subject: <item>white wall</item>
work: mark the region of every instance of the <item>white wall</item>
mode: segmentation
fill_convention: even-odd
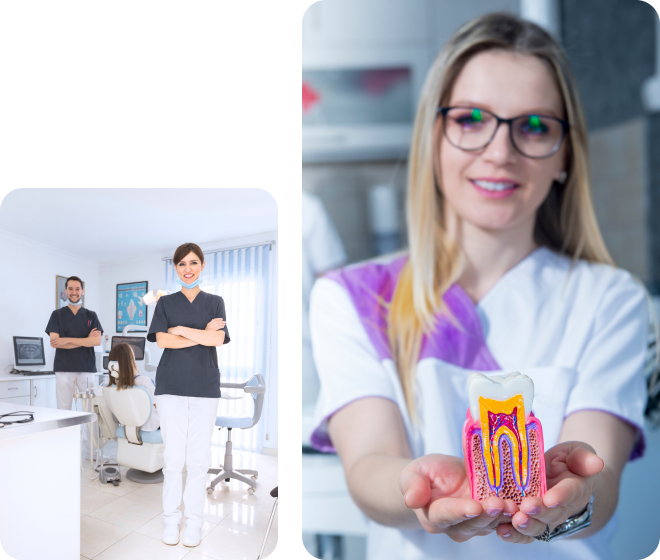
[[[0,252],[3,256],[3,273],[0,278],[0,372],[8,372],[14,360],[12,336],[43,336],[46,359],[46,369],[52,370],[55,351],[49,344],[49,338],[45,331],[50,315],[56,308],[56,276],[79,276],[85,283],[85,307],[98,313],[101,297],[100,266],[98,262],[80,258],[75,255],[75,236],[62,236],[62,249],[55,249],[7,232],[0,230]]]
[[[44,330],[55,305],[55,276],[79,276],[85,283],[85,307],[98,313],[105,334],[116,335],[115,312],[116,284],[148,280],[150,289],[164,288],[164,256],[172,256],[168,251],[130,256],[118,262],[102,264],[75,256],[75,239],[69,239],[61,250],[0,230],[0,254],[4,255],[3,273],[0,278],[0,372],[8,371],[14,363],[12,336],[43,336],[46,356],[46,369],[52,369],[55,351],[50,346]],[[205,252],[272,240],[276,241],[273,252],[273,302],[271,325],[269,384],[265,409],[262,417],[269,439],[263,444],[267,448],[278,449],[278,336],[277,257],[278,253],[277,232],[223,241],[201,246]],[[155,344],[147,343],[151,351],[153,364],[157,365],[162,352]],[[144,361],[138,362],[141,373],[155,378],[155,373],[144,372]],[[154,312],[151,307],[147,315],[149,325]]]

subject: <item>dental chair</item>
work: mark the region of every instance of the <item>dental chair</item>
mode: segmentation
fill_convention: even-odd
[[[117,464],[130,467],[125,477],[134,482],[145,484],[156,484],[163,481],[164,452],[165,446],[159,429],[152,432],[145,432],[138,429],[150,418],[153,405],[149,392],[143,387],[135,386],[117,391],[116,386],[102,386],[105,403],[95,402],[100,418],[99,424],[104,439],[117,441]],[[218,468],[210,468],[207,474],[217,474],[206,491],[211,494],[219,482],[224,479],[226,483],[233,478],[249,485],[248,494],[253,494],[257,484],[258,471],[246,469],[233,469],[232,456],[231,430],[235,428],[248,429],[255,425],[261,417],[266,386],[263,376],[257,373],[242,383],[220,383],[220,389],[240,389],[252,396],[253,408],[252,416],[241,415],[218,416],[214,424],[220,428],[227,428],[229,432],[225,449],[224,463]],[[240,399],[244,397],[222,396],[228,400]],[[243,475],[251,475],[250,479]]]
[[[216,421],[216,426],[228,429],[228,437],[225,450],[224,463],[217,468],[208,469],[208,474],[217,474],[207,489],[208,494],[213,493],[215,486],[223,479],[228,482],[231,478],[249,484],[248,493],[253,494],[257,484],[258,471],[246,469],[233,469],[231,429],[248,429],[256,425],[260,418],[263,406],[264,396],[266,390],[265,381],[262,375],[256,374],[243,383],[230,383],[220,382],[221,389],[241,389],[253,399],[253,415],[235,415],[217,416]]]
[[[143,431],[139,429],[149,418],[153,409],[153,404],[149,392],[142,387],[136,386],[119,390],[113,385],[103,387],[103,396],[106,403],[112,413],[121,425],[114,424],[116,427],[113,439],[118,440],[117,461],[119,465],[130,467],[125,476],[130,480],[139,483],[153,484],[163,482],[164,446],[160,429],[153,431]],[[103,427],[104,435],[112,429],[113,425]],[[101,408],[103,424],[107,423]]]

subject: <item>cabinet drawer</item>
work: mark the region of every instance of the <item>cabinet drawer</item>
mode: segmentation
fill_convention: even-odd
[[[8,403],[26,405],[30,405],[30,398],[29,396],[25,396],[23,397],[19,397],[0,399],[0,403]]]
[[[30,380],[13,380],[11,381],[6,381],[0,382],[0,399],[17,397],[30,396]]]

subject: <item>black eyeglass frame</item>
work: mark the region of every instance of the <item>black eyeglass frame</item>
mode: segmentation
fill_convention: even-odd
[[[565,120],[546,115],[535,114],[534,116],[551,119],[560,123],[562,127],[562,135],[554,148],[548,155],[540,156],[531,156],[521,151],[514,140],[512,123],[516,120],[530,115],[521,115],[507,119],[502,118],[487,110],[475,107],[456,106],[450,107],[438,107],[436,110],[436,116],[441,114],[443,118],[443,133],[451,145],[464,151],[473,152],[483,150],[491,143],[499,128],[500,124],[504,123],[508,124],[510,141],[515,150],[522,155],[531,159],[545,159],[550,157],[556,153],[560,148],[564,139],[570,130],[570,123]],[[496,119],[497,123],[492,135],[490,139],[482,146],[470,149],[461,147],[453,143],[447,134],[446,129],[446,115],[448,111],[453,109],[469,109],[476,110],[487,113]]]

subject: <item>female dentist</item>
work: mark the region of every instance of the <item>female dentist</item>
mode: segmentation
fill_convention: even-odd
[[[408,163],[408,225],[410,248],[406,256],[358,264],[318,280],[311,301],[312,342],[322,387],[312,442],[318,449],[338,452],[354,502],[370,517],[368,559],[490,558],[581,559],[613,558],[609,547],[622,470],[628,460],[643,453],[644,366],[649,320],[645,290],[626,272],[614,267],[600,235],[591,199],[586,129],[575,80],[560,46],[540,27],[509,15],[493,14],[468,22],[454,34],[429,70],[418,107]],[[526,497],[520,505],[495,497],[472,501],[462,455],[462,427],[468,406],[467,377],[472,372],[519,371],[531,377],[535,385],[534,413],[544,424],[548,492],[542,497]],[[566,537],[564,522],[573,517],[581,530],[570,539],[539,542],[533,549],[515,546],[555,530]]]
[[[186,527],[182,541],[185,546],[197,546],[201,542],[202,514],[206,497],[205,482],[208,469],[212,434],[215,423],[220,395],[220,375],[215,347],[228,343],[230,339],[225,322],[226,318],[224,302],[221,297],[200,290],[201,274],[205,266],[203,253],[197,244],[187,243],[178,247],[172,259],[178,276],[177,282],[182,286],[181,291],[159,298],[147,337],[150,342],[156,342],[160,348],[165,348],[157,369],[155,394],[164,445],[163,519],[165,523],[162,535],[163,543],[175,546],[179,541],[179,525],[182,515],[179,509],[182,497],[182,472],[185,463],[187,469],[186,489],[183,495],[186,517]]]

